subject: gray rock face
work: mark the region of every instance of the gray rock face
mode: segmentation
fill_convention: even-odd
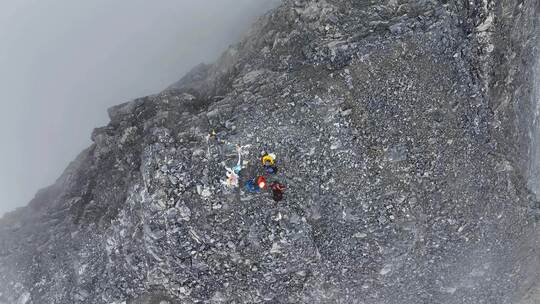
[[[538,55],[538,0],[488,2],[434,1],[302,1],[289,1],[260,19],[246,39],[227,51],[214,65],[202,65],[165,91],[109,109],[110,123],[92,133],[93,144],[76,159],[54,185],[39,192],[29,206],[10,213],[0,220],[0,303],[484,303],[535,303],[539,298],[539,255],[538,204],[526,185],[532,153],[531,135],[535,132],[532,61]],[[276,177],[287,186],[284,201],[274,202],[269,193],[251,194],[242,189],[224,189],[225,167],[237,163],[235,145],[249,145],[248,164],[240,176],[241,184],[258,174],[260,151],[276,152],[279,171]]]

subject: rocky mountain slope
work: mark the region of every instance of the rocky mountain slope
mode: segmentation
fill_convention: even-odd
[[[261,18],[243,41],[227,50],[214,65],[201,65],[160,94],[141,98],[109,109],[110,123],[92,132],[93,145],[81,153],[54,185],[39,192],[30,204],[0,219],[0,303],[157,303],[538,303],[540,289],[538,203],[526,184],[531,175],[532,143],[536,128],[532,64],[538,54],[538,25],[540,5],[538,0],[469,1],[391,0],[290,0]],[[241,173],[241,184],[258,173],[260,151],[276,152],[280,172],[276,177],[287,185],[284,201],[274,202],[268,193],[250,194],[241,187],[230,191],[222,186],[226,167],[236,163],[235,145],[250,145],[247,166]]]

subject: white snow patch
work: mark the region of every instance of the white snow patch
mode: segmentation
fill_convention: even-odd
[[[197,192],[201,197],[206,198],[210,197],[212,194],[209,188],[205,186],[197,185],[196,190],[197,188]]]
[[[446,287],[442,288],[442,291],[446,293],[453,294],[456,292],[457,288],[455,287]]]
[[[274,242],[270,251],[271,254],[276,254],[281,252],[281,246],[276,242]]]
[[[494,20],[494,17],[491,13],[485,20],[484,22],[477,27],[477,31],[482,32],[483,32],[489,29],[491,26]]]
[[[381,269],[380,273],[381,275],[385,275],[392,271],[392,265],[388,264],[386,265]]]
[[[352,236],[355,238],[363,238],[367,237],[367,234],[359,232],[356,233]]]

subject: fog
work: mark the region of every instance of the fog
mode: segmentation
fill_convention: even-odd
[[[180,78],[192,67],[201,62],[212,62],[228,45],[237,41],[257,17],[278,4],[279,0],[162,0],[158,1],[136,0],[101,0],[83,1],[61,0],[0,0],[0,160],[2,164],[0,174],[0,214],[28,203],[38,189],[53,183],[67,165],[79,152],[90,144],[91,129],[107,123],[106,108],[140,96],[156,93]]]

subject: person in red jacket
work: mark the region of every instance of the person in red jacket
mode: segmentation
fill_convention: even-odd
[[[264,176],[259,176],[257,179],[257,185],[260,189],[265,190],[267,189],[267,183],[266,178],[262,177]]]
[[[256,177],[258,178],[251,179],[246,182],[244,186],[247,191],[251,193],[258,193],[262,190],[264,190],[268,189],[267,182],[265,178],[261,176]]]

